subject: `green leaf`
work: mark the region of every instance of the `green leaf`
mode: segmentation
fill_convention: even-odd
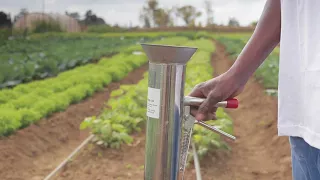
[[[80,130],[82,130],[86,129],[91,125],[92,121],[94,118],[95,117],[91,117],[87,118],[83,121],[81,122],[80,126]]]
[[[119,90],[115,90],[111,92],[110,97],[114,97],[119,96],[123,94],[124,94],[124,90],[122,89],[117,89]]]
[[[107,124],[103,126],[102,126],[100,130],[102,134],[102,136],[103,138],[107,138],[112,136],[112,129],[110,125],[111,124]]]
[[[133,142],[133,138],[127,134],[125,133],[120,133],[120,138],[127,144],[129,144]]]
[[[118,132],[126,132],[126,129],[123,125],[119,124],[112,124],[112,129]]]

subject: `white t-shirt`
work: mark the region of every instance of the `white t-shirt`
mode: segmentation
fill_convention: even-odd
[[[281,0],[282,28],[281,32],[280,55],[278,107],[278,134],[281,136],[297,136],[301,137],[312,146],[320,149],[320,0]]]

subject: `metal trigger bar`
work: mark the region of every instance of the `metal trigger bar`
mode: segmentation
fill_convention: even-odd
[[[201,121],[195,120],[195,124],[197,124],[208,129],[212,131],[220,134],[227,137],[228,138],[232,140],[235,140],[236,138],[236,137],[221,130],[213,126],[207,124]]]

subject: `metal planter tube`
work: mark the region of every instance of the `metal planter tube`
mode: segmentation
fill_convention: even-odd
[[[201,122],[196,121],[188,112],[185,112],[185,108],[194,105],[198,105],[202,103],[203,99],[191,97],[184,97],[184,91],[186,68],[187,63],[198,48],[176,46],[172,46],[149,44],[141,44],[149,60],[148,94],[147,111],[147,117],[145,166],[144,180],[178,180],[183,179],[185,161],[190,142],[191,135],[194,124],[198,124],[213,131],[217,132],[230,138],[235,139],[234,137],[218,129]],[[237,108],[237,101],[234,99],[226,101],[216,104],[220,107]]]

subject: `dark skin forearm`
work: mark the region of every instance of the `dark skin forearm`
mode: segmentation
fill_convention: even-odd
[[[262,15],[252,36],[242,51],[233,65],[226,74],[237,77],[241,84],[244,85],[250,77],[263,62],[267,57],[270,54],[280,41],[281,23],[281,13],[280,0],[267,0]]]
[[[199,107],[192,110],[192,114],[196,117],[197,120],[208,120],[215,119],[215,113],[217,109],[215,106],[218,102],[225,100],[228,98],[234,97],[241,93],[246,83],[250,77],[272,51],[280,41],[281,23],[281,13],[280,0],[267,0],[263,13],[252,36],[231,68],[225,73],[219,76],[197,85],[188,96],[207,98]]]

